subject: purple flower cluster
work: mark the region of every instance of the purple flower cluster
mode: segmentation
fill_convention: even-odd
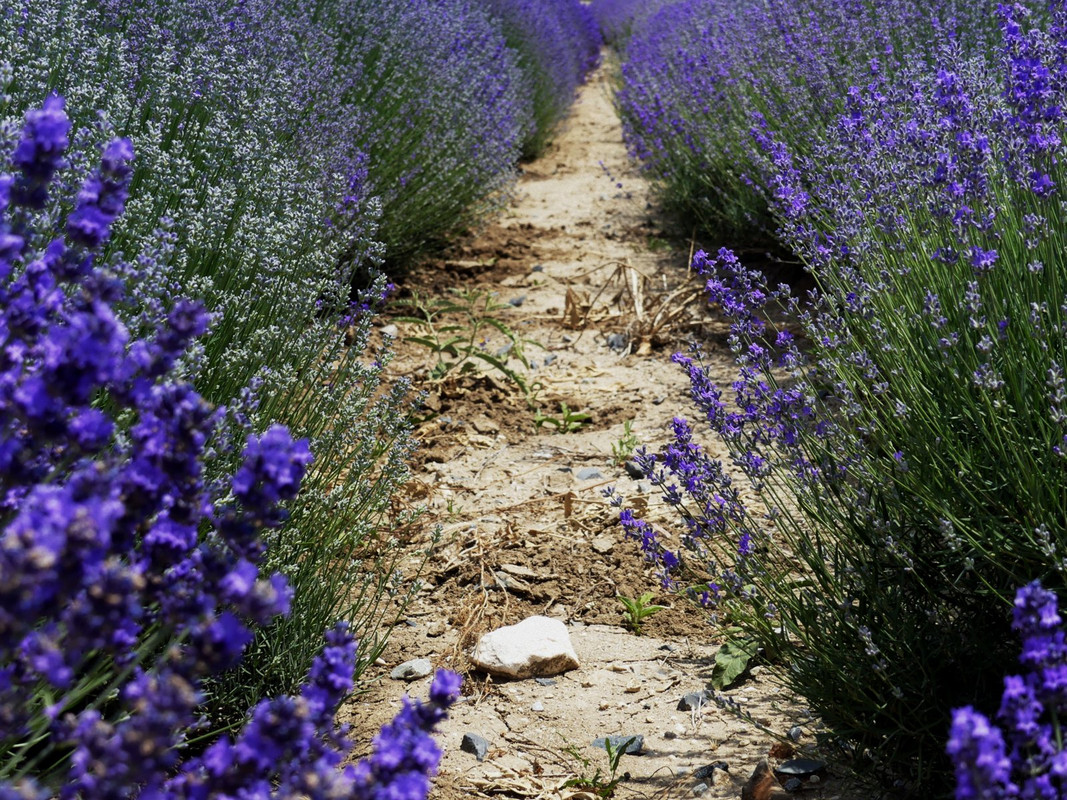
[[[655,3],[650,0],[595,0],[590,6],[598,26],[605,41],[620,49],[624,48],[632,30],[639,29],[644,18],[656,11],[660,3]]]
[[[1031,800],[1061,798],[1067,791],[1067,752],[1064,748],[1060,721],[1067,710],[1067,647],[1056,595],[1036,581],[1019,589],[1016,595],[1013,627],[1022,638],[1023,646],[1019,659],[1026,673],[1005,677],[1001,705],[994,722],[972,706],[954,709],[947,750],[956,770],[956,800],[998,800],[1008,798]]]
[[[208,325],[208,314],[196,303],[178,301],[153,339],[133,339],[113,311],[124,295],[122,282],[94,263],[127,201],[133,148],[127,139],[106,146],[99,167],[83,184],[66,219],[65,235],[56,235],[46,209],[69,143],[70,124],[61,99],[53,95],[40,111],[30,111],[12,157],[13,172],[0,176],[0,644],[0,741],[8,755],[0,769],[0,793],[31,797],[202,797],[213,790],[250,797],[335,795],[330,787],[353,786],[354,774],[336,773],[342,740],[333,730],[333,712],[350,685],[356,650],[344,628],[333,631],[300,696],[261,702],[236,740],[220,739],[199,757],[183,761],[183,749],[203,731],[203,683],[238,663],[256,628],[289,611],[291,592],[284,575],[263,575],[263,534],[285,521],[284,503],[295,498],[312,457],[306,440],[294,441],[282,425],[247,437],[236,473],[227,481],[208,481],[209,447],[226,448],[217,435],[223,410],[214,408],[175,374],[175,366]],[[434,701],[438,713],[399,726],[425,733],[455,695],[455,683],[446,678]]]
[[[854,35],[824,25],[820,14],[838,3],[797,4],[816,7],[803,26],[788,28],[816,66],[828,67],[831,42],[851,41],[864,57],[818,84],[809,72],[760,78],[769,95],[745,110],[743,162],[777,226],[776,236],[801,259],[815,288],[800,297],[743,265],[728,249],[695,257],[714,308],[731,322],[728,343],[738,366],[736,381],[721,386],[701,361],[699,349],[675,357],[689,375],[692,400],[728,454],[731,470],[708,456],[689,426],[675,425],[673,441],[647,466],[667,502],[678,508],[684,528],[677,540],[630,516],[622,522],[667,569],[670,580],[721,606],[753,637],[791,660],[789,679],[852,748],[871,751],[890,775],[909,777],[917,788],[935,787],[949,775],[940,734],[928,724],[957,706],[989,700],[989,676],[1010,670],[1003,598],[1039,577],[1061,588],[1067,571],[1065,380],[1067,297],[1062,249],[1067,40],[1065,4],[979,6],[926,25],[914,5],[886,3],[887,30],[927,37],[925,50],[892,42],[892,50],[873,57],[858,17]],[[723,65],[716,110],[732,98],[732,30],[705,28],[703,41],[671,51],[675,67],[721,43],[725,50],[696,71]],[[689,147],[688,116],[656,129],[671,156]],[[746,475],[759,500],[742,509],[732,503],[730,475]],[[821,107],[806,106],[794,89],[817,85]],[[664,102],[662,110],[696,109],[696,96],[713,97],[710,87],[683,103]],[[666,6],[657,35],[677,45]],[[651,41],[654,16],[627,52]],[[838,702],[834,687],[856,687],[848,705]],[[789,126],[799,117],[811,124],[807,137]],[[868,4],[849,4],[860,15]]]
[[[619,101],[627,143],[660,186],[669,207],[692,218],[710,232],[736,244],[754,237],[769,239],[775,228],[767,213],[764,159],[747,134],[758,114],[790,148],[802,153],[821,137],[824,125],[843,110],[849,87],[859,84],[872,67],[892,73],[910,57],[924,58],[938,34],[947,31],[969,49],[989,50],[992,30],[984,3],[893,1],[874,4],[849,0],[772,0],[766,3],[681,0],[672,3],[646,2],[624,51]]]
[[[489,0],[487,6],[501,25],[510,46],[517,51],[532,104],[533,128],[528,134],[523,148],[525,156],[531,157],[539,153],[556,125],[570,107],[577,89],[597,62],[601,43],[600,33],[589,6],[575,0]]]
[[[513,180],[522,145],[532,126],[532,111],[517,54],[508,46],[500,26],[484,5],[466,0],[378,0],[372,3],[332,0],[286,14],[307,15],[316,36],[329,40],[318,66],[327,73],[310,100],[310,114],[315,123],[299,133],[315,151],[328,154],[353,148],[367,155],[367,194],[380,199],[381,215],[377,235],[390,262],[399,263],[441,241],[448,234],[474,224],[496,205]]]
[[[438,672],[431,686],[428,704],[404,699],[402,709],[391,723],[386,724],[374,741],[374,752],[355,766],[350,774],[356,786],[352,796],[361,800],[424,800],[430,788],[429,779],[435,772],[442,753],[429,734],[445,717],[448,707],[459,697],[460,679],[458,675],[443,670]]]

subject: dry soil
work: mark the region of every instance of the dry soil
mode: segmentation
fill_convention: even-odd
[[[539,427],[522,391],[498,369],[433,381],[430,372],[437,356],[404,338],[425,332],[395,317],[382,319],[401,339],[393,371],[410,375],[427,397],[415,478],[404,501],[428,507],[427,521],[440,524],[443,535],[422,571],[423,588],[399,621],[380,662],[368,671],[369,689],[349,711],[365,753],[376,728],[396,713],[401,695],[425,696],[429,677],[409,684],[388,678],[391,667],[421,657],[465,674],[464,697],[439,734],[444,756],[433,794],[442,800],[474,797],[569,798],[594,796],[573,780],[609,775],[606,753],[590,744],[602,735],[644,735],[643,753],[622,757],[616,797],[690,798],[705,783],[707,798],[736,798],[760,760],[809,754],[819,728],[802,701],[776,685],[772,667],[761,667],[727,695],[750,719],[711,703],[695,711],[678,711],[679,698],[708,685],[721,633],[685,601],[659,592],[654,600],[668,608],[647,619],[642,636],[626,629],[620,596],[635,597],[658,586],[652,569],[618,528],[617,515],[600,493],[611,484],[667,529],[677,525],[644,481],[631,478],[614,459],[629,422],[633,434],[652,449],[664,444],[673,416],[691,416],[686,378],[668,356],[696,336],[709,346],[718,380],[730,382],[732,361],[723,341],[724,326],[700,298],[700,282],[687,270],[691,245],[670,240],[656,215],[647,184],[628,158],[611,100],[608,72],[603,68],[584,86],[557,139],[542,158],[524,166],[515,196],[497,223],[416,272],[403,284],[401,297],[452,298],[455,287],[488,292],[505,307],[492,314],[525,339],[529,370],[509,353],[507,365],[539,387],[534,404],[547,416],[562,420],[562,406],[589,415],[588,422],[572,432],[558,432],[549,421]],[[566,621],[582,666],[545,686],[532,680],[504,681],[472,670],[467,655],[480,634],[536,613]],[[833,764],[819,781],[805,785],[802,797],[848,800],[862,796]],[[483,763],[459,748],[467,731],[486,737],[491,747]],[[491,330],[483,352],[496,354],[508,339]],[[704,778],[693,776],[700,767],[719,762],[729,767]]]

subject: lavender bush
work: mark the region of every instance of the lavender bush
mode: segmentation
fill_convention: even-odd
[[[761,115],[779,139],[794,151],[807,154],[830,120],[841,114],[849,87],[862,81],[871,63],[890,73],[910,58],[923,56],[939,32],[948,30],[968,48],[987,52],[996,27],[987,24],[991,2],[963,3],[950,0],[933,4],[908,0],[875,3],[864,0],[775,0],[743,3],[697,0],[668,3],[649,15],[645,9],[624,49],[618,105],[630,151],[644,162],[668,209],[703,232],[732,245],[769,242],[776,228],[767,210],[768,186],[759,153],[748,134],[755,114]]]
[[[624,49],[633,30],[641,27],[645,18],[657,10],[660,4],[649,0],[596,0],[589,5],[604,41],[620,51]]]
[[[13,797],[202,797],[211,792],[254,797],[289,796],[423,797],[439,754],[426,736],[458,691],[458,677],[438,675],[429,706],[409,705],[377,741],[379,754],[357,767],[336,771],[347,743],[332,721],[337,705],[351,686],[356,646],[344,625],[332,630],[299,695],[260,701],[239,734],[206,744],[202,684],[239,662],[256,629],[289,612],[293,590],[284,576],[264,569],[269,536],[282,525],[311,460],[307,440],[294,440],[282,425],[245,435],[243,445],[226,434],[225,409],[212,407],[180,374],[192,341],[206,331],[210,315],[198,304],[178,299],[153,337],[133,338],[114,310],[124,299],[124,277],[138,274],[132,265],[114,271],[96,260],[127,204],[133,149],[129,139],[113,139],[71,203],[50,193],[66,172],[71,123],[56,95],[29,114],[9,158],[14,171],[0,176],[0,482],[0,737],[6,757],[0,765],[0,793]],[[237,453],[238,468],[228,476],[211,477],[211,462],[226,452]]]
[[[1064,676],[1067,665],[1067,647],[1056,595],[1035,582],[1017,590],[1013,626],[1024,641],[1019,661],[1026,670],[1025,674],[1006,677],[996,725],[984,714],[970,706],[954,710],[947,751],[955,767],[957,800],[999,800],[1005,798],[1023,798],[1027,800],[1062,797],[1067,791],[1067,759],[1060,726],[1061,715],[1067,710]]]
[[[680,542],[624,511],[623,522],[678,585],[731,621],[769,656],[788,664],[782,676],[820,712],[838,742],[922,795],[948,786],[952,773],[943,751],[943,726],[953,707],[992,707],[1001,688],[991,679],[1011,670],[1009,611],[1016,587],[1040,578],[1058,592],[1065,586],[1064,374],[1067,315],[1062,248],[1063,116],[1067,70],[1067,10],[1057,1],[1046,15],[1001,5],[989,23],[1000,28],[1000,42],[992,52],[972,52],[947,33],[926,56],[912,58],[892,75],[874,65],[845,96],[845,112],[798,152],[758,118],[750,133],[768,165],[769,195],[782,238],[805,262],[817,288],[803,299],[744,267],[730,251],[696,256],[695,267],[707,274],[709,298],[729,318],[739,373],[729,389],[715,385],[696,350],[675,357],[689,374],[693,401],[758,495],[758,504],[745,504],[729,470],[709,457],[689,423],[677,420],[671,446],[640,461],[686,523]]]
[[[601,41],[599,31],[589,6],[575,0],[488,0],[487,6],[493,16],[500,24],[510,47],[516,51],[532,106],[533,124],[523,143],[523,157],[533,158],[542,152],[557,124],[570,107],[577,89],[597,62]]]
[[[209,336],[196,342],[195,370],[181,360],[177,365],[209,402],[228,405],[257,432],[280,420],[312,444],[318,457],[266,557],[269,570],[286,572],[296,592],[289,617],[258,634],[240,668],[212,687],[212,710],[234,722],[263,694],[294,693],[321,645],[321,632],[337,618],[348,618],[362,643],[357,667],[373,660],[382,642],[377,607],[385,595],[397,550],[387,537],[405,519],[395,519],[389,498],[407,476],[404,460],[413,447],[406,418],[411,406],[403,380],[383,391],[381,376],[390,354],[368,348],[374,299],[387,289],[383,282],[351,306],[349,274],[370,268],[382,251],[372,238],[381,206],[369,196],[366,157],[345,132],[352,123],[314,105],[333,88],[332,38],[308,16],[281,16],[273,3],[202,0],[195,2],[45,0],[30,4],[0,4],[0,38],[5,61],[0,116],[4,130],[16,134],[23,113],[55,88],[65,93],[71,122],[71,172],[57,174],[62,197],[75,193],[66,176],[88,169],[89,153],[117,132],[134,139],[139,149],[128,213],[118,220],[96,261],[120,275],[138,274],[115,311],[136,338],[154,335],[178,295],[202,296],[214,319]],[[218,470],[236,469],[236,454],[219,460]]]
[[[485,5],[464,0],[376,0],[372,2],[322,0],[310,12],[317,28],[328,31],[333,41],[331,90],[314,105],[320,118],[335,116],[342,120],[350,142],[368,155],[368,190],[381,199],[382,215],[377,237],[384,243],[387,259],[397,268],[450,235],[480,222],[506,200],[524,140],[532,129],[531,107],[517,57]]]

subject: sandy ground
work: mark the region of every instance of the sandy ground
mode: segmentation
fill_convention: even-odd
[[[760,759],[812,754],[818,726],[801,700],[775,685],[772,667],[761,667],[727,694],[751,719],[711,703],[696,711],[678,711],[679,698],[708,685],[720,632],[683,600],[659,593],[655,601],[670,607],[647,620],[641,637],[626,628],[619,596],[635,597],[658,586],[633,542],[625,541],[601,490],[611,484],[655,518],[672,523],[646,481],[632,479],[613,458],[628,421],[635,436],[652,449],[665,442],[672,417],[692,415],[685,377],[668,357],[696,335],[711,348],[723,382],[732,380],[730,355],[722,343],[724,327],[700,300],[700,283],[687,272],[690,244],[669,242],[648,195],[648,187],[627,158],[604,70],[584,86],[569,119],[545,157],[525,166],[515,198],[497,223],[407,279],[402,296],[449,298],[454,287],[484,290],[508,306],[492,314],[526,340],[529,371],[513,356],[507,364],[539,387],[533,403],[547,416],[562,418],[561,404],[590,418],[575,432],[557,432],[550,423],[535,427],[535,413],[518,387],[496,369],[431,381],[434,356],[424,346],[401,342],[394,368],[428,393],[420,454],[407,502],[424,504],[443,535],[422,571],[423,588],[401,619],[379,664],[369,670],[370,688],[349,711],[365,753],[375,729],[395,713],[402,693],[425,697],[429,677],[408,684],[388,677],[391,667],[417,657],[465,674],[465,695],[439,735],[445,753],[433,795],[444,800],[465,797],[562,798],[595,796],[570,780],[610,775],[605,752],[590,743],[604,735],[644,735],[643,753],[622,757],[616,797],[737,797]],[[545,614],[566,622],[582,666],[545,686],[532,680],[503,681],[472,670],[468,657],[478,635],[534,614]],[[861,796],[832,764],[821,780],[803,787],[805,797],[850,800]],[[459,747],[467,731],[486,737],[491,748],[483,763]],[[395,317],[382,320],[403,338],[426,332]],[[484,352],[496,353],[508,340],[491,330]],[[717,761],[729,767],[698,778],[698,769]]]

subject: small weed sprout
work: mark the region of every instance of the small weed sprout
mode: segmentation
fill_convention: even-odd
[[[583,775],[569,779],[564,783],[564,787],[573,787],[590,793],[603,800],[613,797],[618,785],[622,780],[629,779],[629,773],[618,774],[621,758],[637,737],[632,737],[616,746],[610,737],[605,737],[604,745],[608,758],[608,776],[603,775],[600,767],[596,767],[593,776],[588,776],[584,773],[592,766],[590,760],[583,756],[576,746],[571,745],[565,751],[583,765]]]
[[[662,610],[667,607],[651,603],[654,596],[654,592],[646,592],[635,598],[628,598],[619,594],[618,599],[624,606],[626,618],[625,623],[636,635],[641,635],[643,620]]]
[[[563,401],[559,417],[554,417],[543,413],[539,408],[535,409],[534,427],[539,430],[546,424],[555,428],[557,433],[572,433],[578,431],[591,420],[591,413],[574,411]]]
[[[503,375],[519,387],[528,399],[532,391],[526,376],[509,366],[507,361],[514,356],[526,369],[530,366],[525,354],[525,346],[542,346],[517,332],[497,316],[497,312],[510,308],[509,304],[497,302],[491,292],[478,289],[453,289],[450,297],[426,299],[414,292],[411,298],[396,301],[396,305],[411,309],[413,314],[400,316],[396,320],[416,326],[417,335],[405,337],[405,341],[426,347],[437,359],[429,374],[432,380],[441,380],[451,374],[463,374],[475,371],[479,361]],[[489,351],[488,338],[493,332],[502,334],[507,343],[494,351]]]
[[[628,460],[639,444],[639,440],[634,434],[632,428],[633,424],[633,420],[628,420],[624,422],[624,428],[623,433],[618,440],[612,443],[612,457],[613,463],[617,466],[621,465]]]

